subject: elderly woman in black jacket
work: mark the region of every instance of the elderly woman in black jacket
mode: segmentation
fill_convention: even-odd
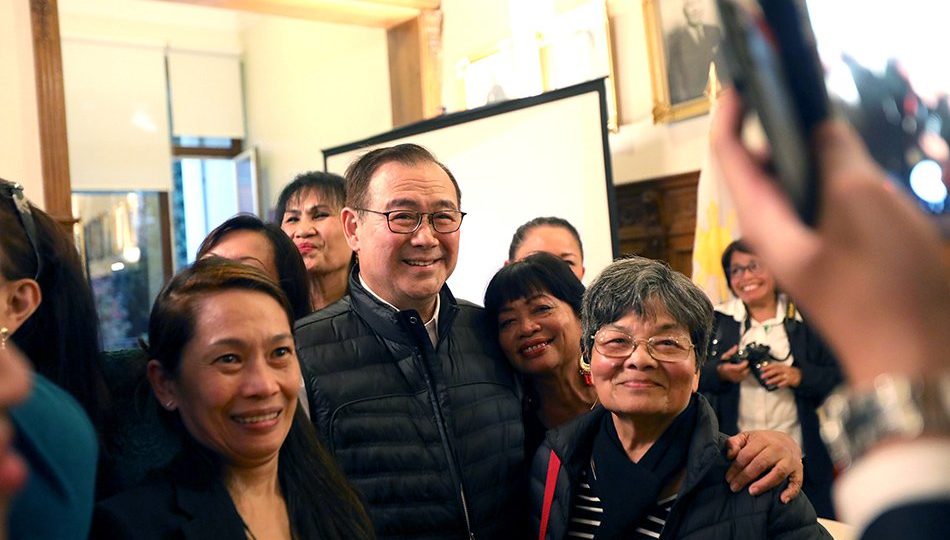
[[[561,539],[570,536],[605,538],[828,538],[807,498],[801,496],[783,505],[780,486],[755,497],[744,491],[733,493],[724,478],[729,463],[725,455],[725,436],[719,432],[715,416],[706,400],[697,394],[700,370],[706,356],[712,319],[712,305],[700,289],[662,263],[634,257],[609,265],[585,293],[582,314],[583,353],[601,406],[549,434],[534,460],[531,485],[534,524],[541,538]]]

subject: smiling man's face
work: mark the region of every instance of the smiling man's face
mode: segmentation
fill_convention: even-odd
[[[453,271],[457,261],[460,232],[438,233],[431,228],[428,217],[424,217],[419,229],[410,234],[393,233],[389,228],[385,216],[349,208],[343,212],[345,234],[352,249],[358,254],[361,276],[368,286],[383,299],[402,310],[415,309],[425,316],[430,315],[440,290]],[[425,162],[409,165],[389,161],[380,166],[372,176],[366,199],[366,209],[381,212],[396,210],[407,210],[427,213],[442,210],[459,210],[459,202],[454,184],[444,170],[437,163]]]

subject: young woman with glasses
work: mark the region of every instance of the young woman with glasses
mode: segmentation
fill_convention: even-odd
[[[821,517],[835,518],[830,492],[834,465],[820,437],[816,410],[842,379],[837,362],[818,335],[808,326],[789,298],[778,290],[772,273],[746,244],[739,239],[728,246],[722,257],[722,266],[734,298],[715,308],[715,327],[709,360],[703,370],[699,388],[714,405],[722,432],[731,434],[750,429],[771,429],[786,433],[802,447],[805,458],[803,489]]]

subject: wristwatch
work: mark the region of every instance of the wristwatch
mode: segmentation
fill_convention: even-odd
[[[821,432],[835,465],[847,467],[874,446],[885,439],[912,439],[925,435],[950,436],[950,370],[938,376],[919,381],[903,376],[884,374],[877,377],[872,388],[861,392],[837,391],[828,397],[821,409]]]

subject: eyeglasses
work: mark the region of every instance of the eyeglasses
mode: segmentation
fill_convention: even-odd
[[[12,201],[17,213],[22,226],[29,242],[33,250],[36,261],[36,271],[33,279],[38,279],[42,269],[42,258],[40,257],[38,237],[36,225],[31,210],[30,205],[23,193],[23,187],[21,184],[8,181],[0,178],[0,196],[8,198]]]
[[[759,275],[763,270],[763,268],[757,261],[753,260],[746,266],[736,265],[729,267],[729,274],[730,278],[737,278],[741,276],[743,272],[747,271],[754,275]]]
[[[455,210],[445,210],[427,213],[407,210],[395,210],[384,212],[376,211],[363,208],[356,208],[356,210],[385,216],[390,231],[399,234],[414,234],[420,227],[425,216],[435,232],[445,234],[454,232],[458,230],[466,213]]]
[[[655,360],[662,362],[675,363],[688,360],[690,351],[695,346],[686,339],[670,336],[656,336],[646,339],[636,339],[622,331],[604,328],[591,337],[594,339],[594,350],[605,357],[615,359],[626,359],[636,351],[641,342],[645,343],[648,354]]]

